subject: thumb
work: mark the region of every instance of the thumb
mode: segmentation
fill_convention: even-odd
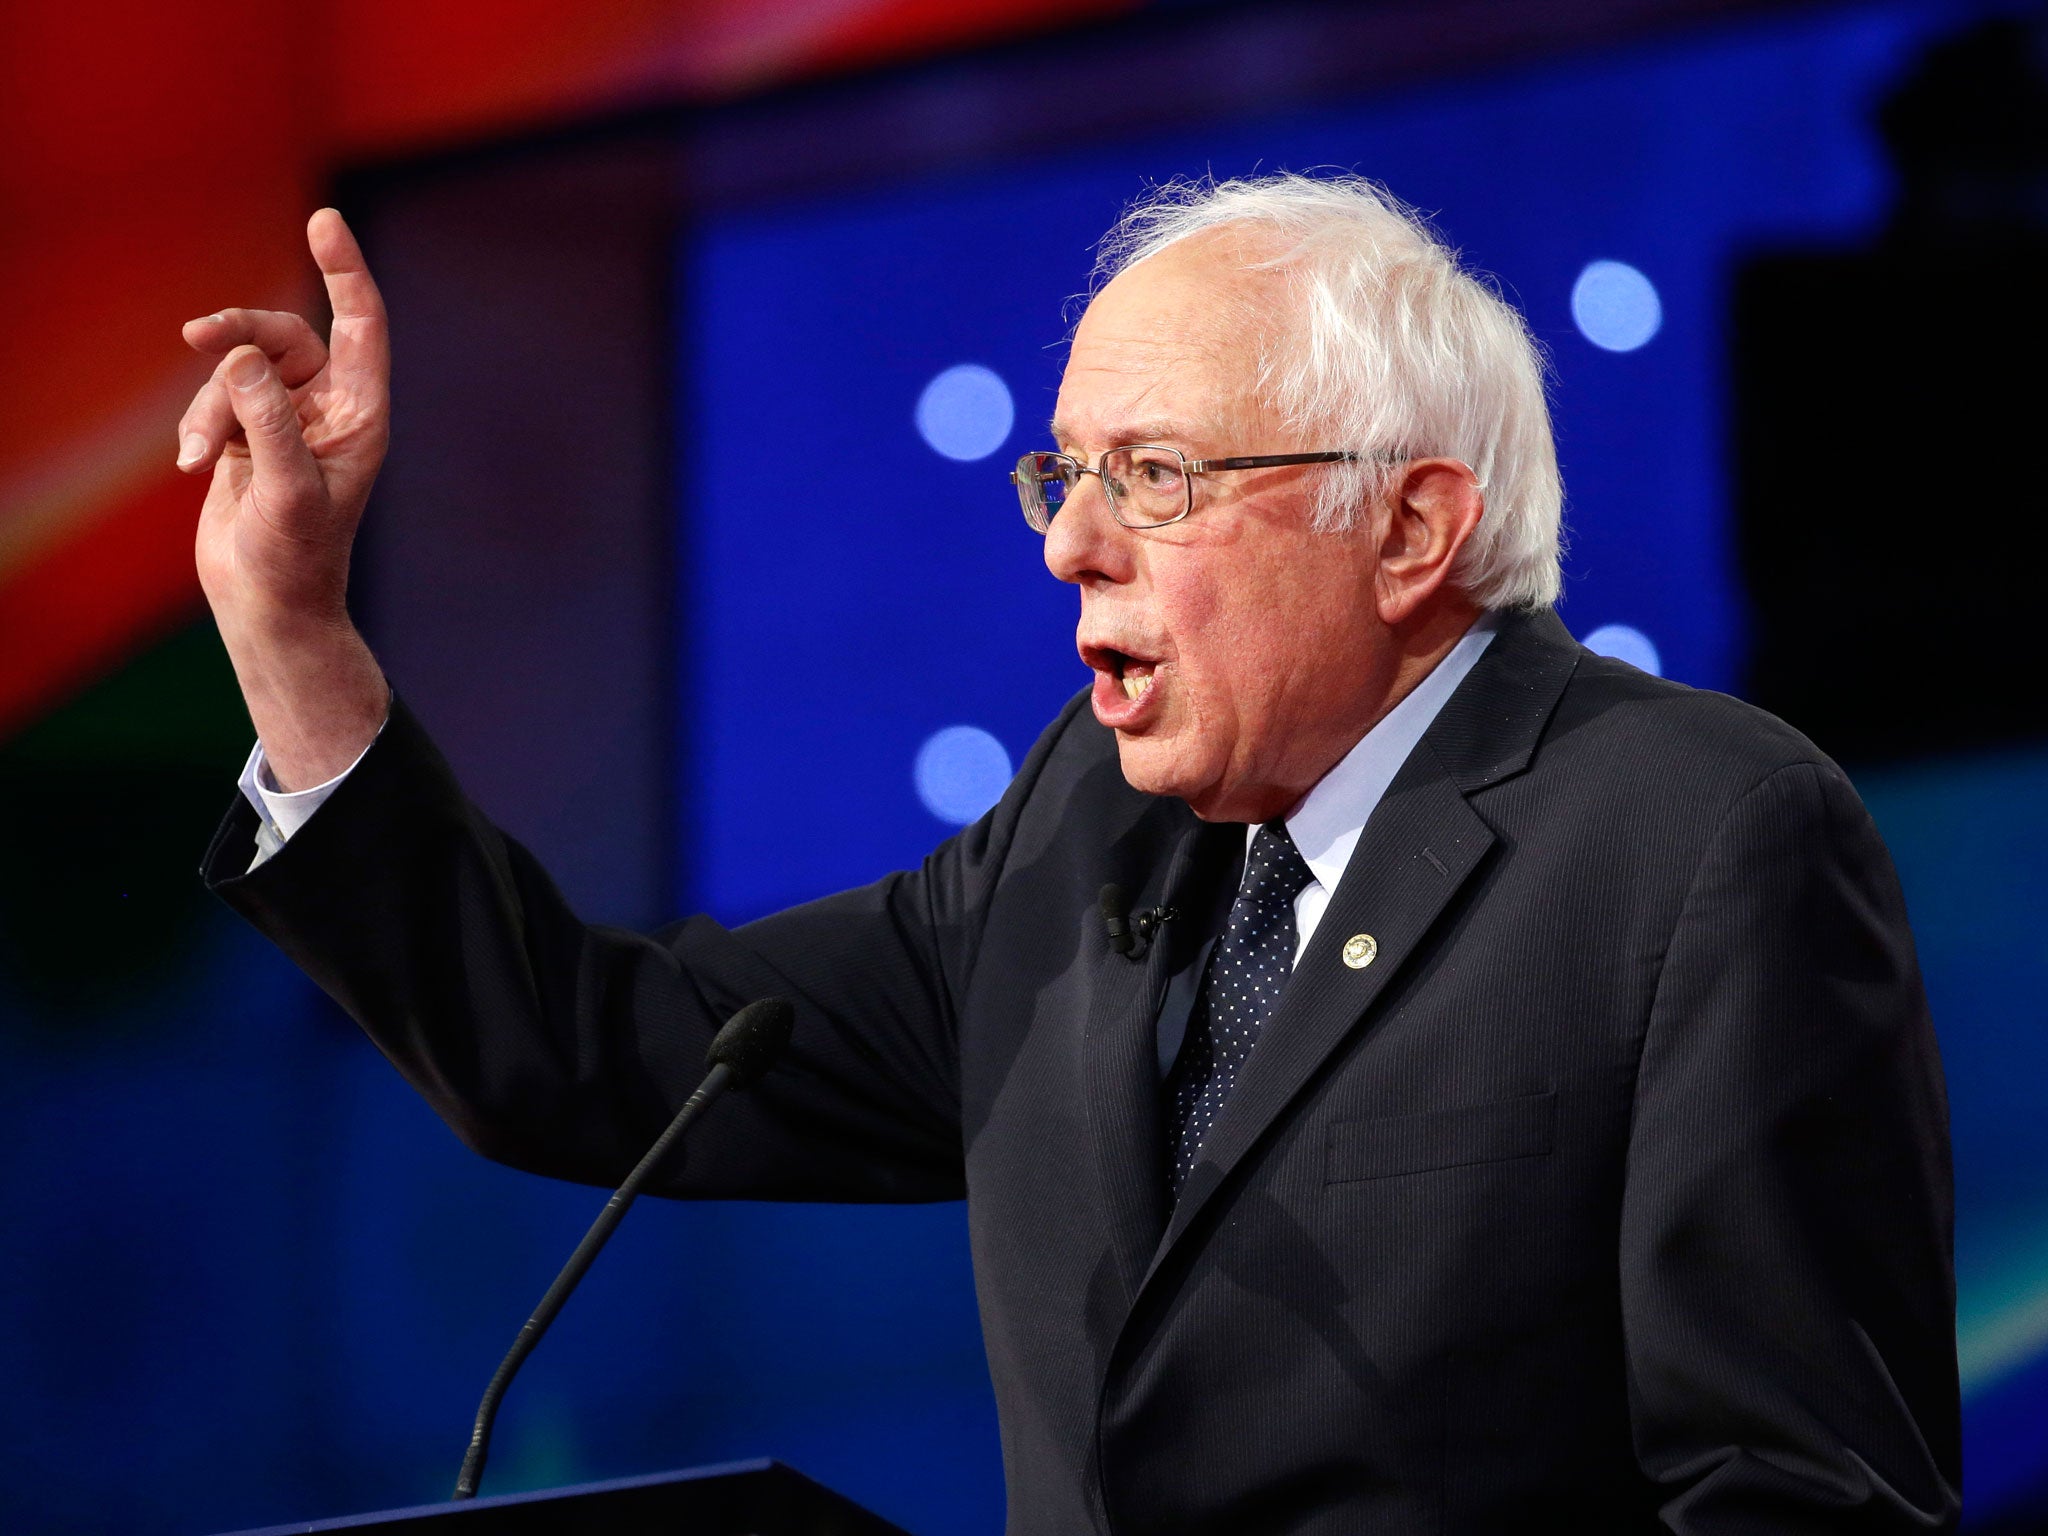
[[[221,371],[231,409],[244,434],[250,454],[254,479],[260,494],[283,503],[320,499],[325,485],[303,436],[297,411],[280,377],[259,347],[242,346],[225,358]]]

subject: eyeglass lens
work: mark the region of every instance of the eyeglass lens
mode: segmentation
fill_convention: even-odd
[[[1115,450],[1104,455],[1100,468],[1120,520],[1135,526],[1170,522],[1185,515],[1190,507],[1187,477],[1183,457],[1171,449],[1143,446]]]
[[[1184,516],[1190,507],[1188,478],[1182,456],[1170,449],[1142,446],[1112,450],[1104,455],[1098,468],[1116,517],[1126,525],[1141,526],[1170,522]],[[1053,518],[1080,481],[1081,467],[1072,457],[1052,452],[1023,455],[1015,474],[1021,506],[1028,523],[1041,534],[1047,531]]]
[[[1048,531],[1051,520],[1063,504],[1078,478],[1078,467],[1073,460],[1057,453],[1030,453],[1020,458],[1014,475],[1024,516],[1033,529],[1042,534]]]

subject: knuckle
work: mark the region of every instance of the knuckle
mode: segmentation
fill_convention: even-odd
[[[269,434],[278,434],[297,427],[296,413],[289,398],[281,388],[270,387],[267,383],[258,386],[244,408],[241,421],[247,430]]]

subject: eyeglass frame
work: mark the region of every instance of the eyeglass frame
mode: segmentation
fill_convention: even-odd
[[[1092,474],[1101,480],[1112,517],[1120,526],[1140,531],[1171,526],[1189,517],[1194,509],[1194,475],[1223,471],[1356,461],[1375,456],[1348,450],[1275,455],[1241,456],[1191,460],[1182,451],[1163,444],[1134,443],[1107,448],[1098,456],[1096,468],[1085,464],[1075,455],[1052,451],[1034,451],[1021,455],[1009,476],[1019,495],[1021,510],[1032,530],[1048,537],[1056,509],[1051,509],[1043,496],[1043,479],[1032,477],[1040,506],[1049,510],[1042,529],[1033,524],[1023,468],[1028,459],[1058,459],[1074,465],[1077,477]],[[1151,522],[1128,523],[1121,515],[1118,498],[1098,465],[1110,455],[1142,448],[1169,453],[1179,460],[1186,482],[1186,506],[1177,516]]]

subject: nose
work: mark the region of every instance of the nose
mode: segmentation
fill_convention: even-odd
[[[1077,485],[1054,517],[1044,538],[1044,556],[1047,567],[1058,580],[1087,586],[1105,582],[1119,583],[1131,579],[1130,532],[1115,521],[1098,477],[1089,474]]]

